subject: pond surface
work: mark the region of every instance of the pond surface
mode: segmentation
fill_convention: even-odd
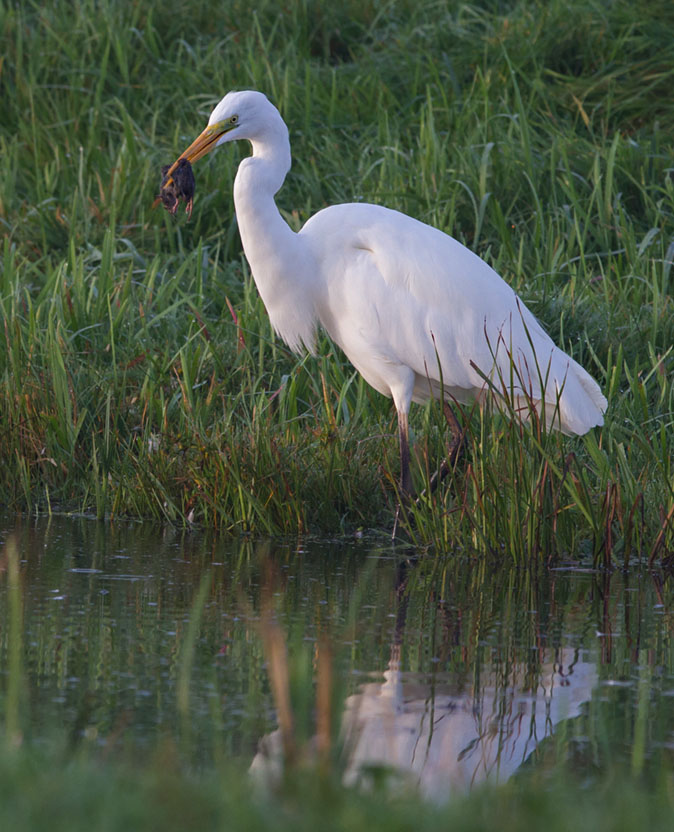
[[[346,780],[370,779],[386,766],[438,799],[487,778],[505,780],[519,770],[569,768],[587,780],[621,769],[653,778],[674,760],[674,658],[671,584],[650,573],[612,574],[566,569],[533,572],[451,557],[424,558],[402,547],[374,549],[365,541],[288,543],[235,541],[137,524],[101,524],[85,518],[0,519],[0,721],[23,743],[67,742],[67,747],[141,759],[169,748],[195,769],[234,758],[266,778],[277,770],[283,745],[268,670],[271,656],[288,676],[296,742],[315,749],[316,712],[340,713]],[[329,673],[330,707],[316,706],[316,676]],[[11,552],[18,558],[18,580],[12,581]]]

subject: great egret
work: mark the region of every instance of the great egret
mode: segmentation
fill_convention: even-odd
[[[489,265],[452,237],[404,214],[375,204],[354,203],[329,206],[311,217],[297,234],[281,218],[274,199],[292,165],[288,130],[277,108],[258,91],[236,91],[226,94],[211,113],[207,127],[168,170],[167,181],[185,158],[191,163],[225,142],[246,138],[252,145],[252,156],[242,159],[234,183],[234,205],[244,251],[273,328],[293,351],[314,350],[317,326],[322,327],[374,389],[393,399],[398,417],[401,466],[400,488],[403,496],[412,494],[408,437],[408,417],[411,401],[422,402],[431,397],[468,403],[505,383],[506,392],[526,420],[534,406],[552,428],[571,434],[583,434],[602,422],[607,403],[596,382],[578,363],[558,348],[515,293]]]

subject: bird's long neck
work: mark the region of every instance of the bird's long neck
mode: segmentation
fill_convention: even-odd
[[[234,200],[238,226],[245,254],[261,296],[274,327],[292,349],[299,349],[304,344],[313,350],[315,320],[310,288],[304,279],[306,271],[299,267],[308,260],[297,234],[293,232],[281,216],[274,200],[275,195],[282,185],[291,163],[290,147],[286,125],[280,120],[261,137],[251,140],[253,155],[241,161],[234,184]]]
[[[241,162],[234,184],[234,200],[239,229],[245,253],[254,272],[256,263],[281,246],[292,245],[293,233],[280,215],[273,197],[281,187],[291,164],[290,148],[287,131],[282,120],[276,129],[267,131],[264,136],[251,141],[253,154]]]

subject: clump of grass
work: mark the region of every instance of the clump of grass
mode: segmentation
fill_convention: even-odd
[[[426,441],[421,452],[427,485],[420,499],[410,506],[408,531],[418,543],[457,547],[469,539],[476,550],[487,550],[522,563],[533,555],[542,556],[549,562],[569,551],[592,558],[594,562],[609,566],[618,558],[627,569],[633,555],[641,553],[651,566],[660,553],[671,550],[671,518],[664,513],[673,493],[669,473],[671,462],[666,442],[649,442],[646,446],[647,462],[638,475],[626,462],[624,444],[617,441],[610,422],[597,438],[596,431],[572,442],[547,427],[533,400],[526,401],[527,413],[523,414],[523,398],[513,399],[509,380],[501,378],[495,384],[486,379],[497,395],[481,410],[475,406],[465,428],[468,457],[454,466],[449,486],[433,492],[430,485],[435,471],[440,469],[446,427],[433,410],[424,431]],[[653,488],[653,471],[661,471],[667,489],[664,495]],[[660,529],[654,539],[648,529]]]
[[[103,769],[79,759],[64,767],[57,754],[23,752],[0,756],[0,818],[5,826],[29,832],[46,828],[76,832],[96,827],[116,830],[160,827],[168,832],[196,826],[202,829],[263,830],[271,825],[280,830],[313,829],[355,829],[486,830],[499,826],[507,829],[536,828],[542,825],[551,830],[630,830],[644,823],[657,832],[671,828],[672,801],[665,782],[655,795],[628,778],[618,778],[597,793],[562,780],[545,790],[535,780],[528,784],[515,784],[499,790],[483,789],[443,807],[431,806],[405,794],[393,799],[379,792],[360,794],[344,787],[325,785],[325,781],[305,772],[283,796],[264,796],[254,792],[242,771],[229,767],[215,775],[187,776],[177,771],[170,753],[158,754],[154,765],[139,770],[131,766],[108,765]]]
[[[610,4],[520,2],[440,8],[435,3],[350,3],[259,4],[253,17],[236,2],[205,11],[164,4],[106,5],[80,0],[76,6],[14,7],[3,12],[0,23],[5,51],[0,80],[4,109],[0,161],[0,226],[4,238],[0,274],[0,486],[6,506],[31,511],[78,510],[105,516],[138,516],[260,533],[343,532],[362,526],[389,531],[395,501],[396,459],[392,408],[357,377],[346,360],[324,341],[318,359],[293,357],[275,340],[242,259],[230,195],[238,150],[229,150],[197,170],[197,197],[191,223],[152,210],[160,167],[195,135],[212,105],[231,86],[260,88],[273,98],[290,124],[295,163],[278,202],[294,228],[325,204],[362,198],[399,208],[458,237],[491,263],[520,294],[560,344],[596,376],[610,399],[605,428],[584,440],[541,438],[497,415],[466,416],[473,454],[446,490],[414,512],[414,538],[444,548],[451,544],[527,558],[584,553],[606,562],[667,558],[674,546],[672,472],[674,332],[671,284],[674,190],[671,168],[674,109],[667,94],[673,79],[672,10],[664,0],[640,10],[623,1]],[[443,456],[443,432],[431,406],[412,415],[424,474]]]

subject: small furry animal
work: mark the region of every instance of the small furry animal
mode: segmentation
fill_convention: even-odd
[[[175,215],[180,201],[185,201],[187,216],[191,215],[195,190],[195,180],[191,164],[186,158],[180,158],[174,166],[167,165],[162,167],[162,179],[160,189],[160,198],[164,206],[171,214]],[[168,174],[173,166],[172,173]]]

